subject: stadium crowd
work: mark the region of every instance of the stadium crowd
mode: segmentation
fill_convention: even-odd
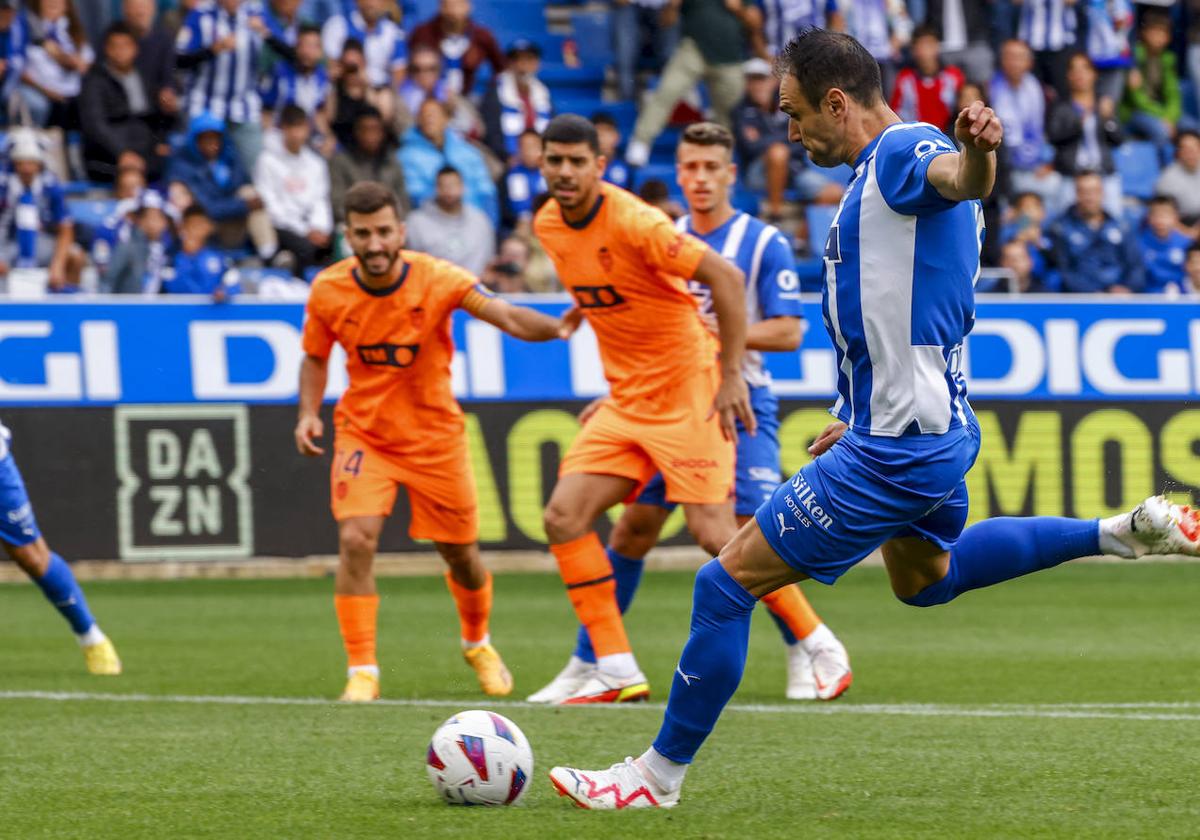
[[[4,180],[0,188],[0,270],[12,291],[30,277],[44,277],[53,292],[202,293],[221,301],[248,288],[296,295],[320,266],[345,252],[339,234],[341,197],[354,181],[373,178],[393,188],[408,210],[409,245],[463,265],[500,292],[554,291],[553,268],[530,233],[530,219],[545,185],[538,170],[539,132],[560,107],[558,87],[542,79],[543,57],[568,71],[590,55],[607,64],[593,117],[610,163],[606,178],[677,216],[682,212],[670,168],[673,127],[706,113],[734,129],[741,176],[736,201],[791,233],[804,278],[817,278],[825,233],[849,173],[818,169],[787,138],[787,118],[778,111],[771,57],[803,26],[848,30],[878,59],[890,104],[903,119],[925,121],[949,130],[961,105],[982,98],[995,108],[1007,130],[998,187],[984,209],[988,228],[984,257],[1012,291],[1200,294],[1200,130],[1194,90],[1200,79],[1200,0],[1135,5],[1125,0],[614,0],[604,9],[606,44],[585,31],[557,41],[517,36],[506,44],[475,19],[470,0],[114,0],[0,0]],[[528,14],[544,15],[542,3],[526,2]]]

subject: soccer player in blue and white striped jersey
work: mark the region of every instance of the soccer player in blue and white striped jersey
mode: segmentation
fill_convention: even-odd
[[[325,55],[335,61],[341,56],[347,39],[356,41],[363,45],[368,83],[374,88],[397,87],[405,80],[408,56],[406,36],[400,25],[387,16],[388,0],[357,0],[356,8],[329,18],[323,25],[322,38]]]
[[[967,592],[1090,555],[1200,554],[1200,514],[1155,496],[1130,512],[1100,520],[1036,517],[996,517],[964,529],[968,505],[965,477],[980,450],[980,428],[968,403],[961,364],[963,341],[973,324],[982,230],[980,201],[991,193],[1003,130],[993,111],[977,101],[959,111],[952,140],[931,125],[901,122],[882,97],[878,66],[869,52],[850,36],[810,29],[791,42],[782,57],[781,109],[791,117],[790,134],[819,166],[851,165],[853,171],[825,246],[823,312],[839,365],[836,419],[808,449],[816,458],[780,487],[730,543],[697,574],[690,636],[678,663],[662,727],[650,750],[600,772],[557,767],[550,774],[557,790],[587,808],[669,807],[677,803],[685,772],[742,679],[752,610],[761,597],[787,584],[810,578],[830,584],[870,553],[880,548],[894,593],[903,602],[920,608],[943,604]]]
[[[1017,38],[1029,45],[1035,55],[1035,73],[1039,78],[1049,81],[1060,97],[1067,98],[1069,93],[1066,84],[1068,58],[1076,46],[1080,4],[1069,0],[1024,0],[1021,4]]]

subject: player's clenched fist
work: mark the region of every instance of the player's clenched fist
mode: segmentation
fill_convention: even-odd
[[[314,457],[324,454],[324,449],[316,445],[315,440],[323,436],[323,423],[319,417],[314,415],[300,416],[294,431],[294,435],[297,448],[300,454],[310,457]]]
[[[999,148],[1003,135],[1003,128],[1000,120],[993,110],[977,100],[960,111],[956,121],[954,132],[956,138],[963,146],[985,152],[992,152]]]

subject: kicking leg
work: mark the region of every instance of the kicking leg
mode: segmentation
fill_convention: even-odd
[[[606,771],[584,771],[556,766],[549,775],[558,791],[586,807],[601,809],[675,805],[686,768],[715,725],[720,713],[740,683],[745,663],[751,614],[759,597],[806,577],[783,561],[767,543],[756,523],[748,523],[715,559],[697,573],[690,636],[677,665],[663,724],[652,748],[636,760],[617,765]]]
[[[489,622],[493,598],[493,584],[492,575],[483,564],[477,542],[463,544],[436,542],[435,546],[449,567],[446,576],[447,585],[455,601],[460,621],[461,637],[464,659],[476,671],[482,690],[491,696],[505,696],[512,692],[513,680],[501,657],[490,641]]]
[[[373,563],[384,520],[384,516],[356,516],[339,521],[339,563],[335,578],[335,611],[347,656],[349,681],[341,697],[342,701],[361,702],[379,699],[379,670],[376,653],[377,616],[379,601],[373,574]]]

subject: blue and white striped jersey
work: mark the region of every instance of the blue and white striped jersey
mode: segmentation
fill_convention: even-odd
[[[970,414],[961,362],[963,340],[974,324],[974,286],[979,274],[981,242],[984,230],[982,207],[979,201],[953,202],[942,197],[927,180],[928,165],[938,155],[957,151],[950,138],[926,123],[898,123],[888,127],[862,151],[830,230],[824,254],[823,316],[835,349],[838,368],[838,396],[831,413],[860,433],[892,437],[913,433],[940,434],[957,425],[966,425]]]
[[[386,16],[379,19],[370,28],[359,11],[355,9],[348,13],[329,18],[322,27],[322,42],[325,55],[328,60],[340,60],[346,40],[353,39],[362,44],[366,63],[366,72],[369,83],[375,88],[391,86],[393,71],[407,66],[408,53],[406,35],[401,26]]]
[[[764,19],[763,27],[767,50],[773,54],[779,54],[789,41],[806,28],[826,28],[828,16],[838,11],[837,0],[756,0],[762,10]]]
[[[310,73],[302,73],[286,61],[277,61],[269,78],[265,76],[260,88],[261,105],[266,109],[278,111],[291,103],[301,107],[312,119],[325,104],[331,89],[331,84],[324,66],[318,66]]]
[[[1025,41],[1033,51],[1055,51],[1073,46],[1076,42],[1078,13],[1076,5],[1065,0],[1024,0],[1020,8],[1020,15],[1018,29],[1018,39]]]
[[[191,71],[184,103],[189,116],[194,117],[206,112],[232,123],[257,122],[261,117],[261,104],[258,88],[258,73],[263,38],[249,27],[249,19],[263,16],[263,5],[257,0],[247,0],[231,15],[215,2],[204,3],[189,13],[177,36],[176,49],[179,54],[188,54],[212,48],[214,44],[231,35],[236,39],[234,48],[214,55]]]
[[[703,236],[692,228],[690,214],[677,220],[676,227],[701,239],[711,248],[738,267],[745,275],[747,287],[746,302],[748,324],[753,324],[765,319],[785,316],[802,317],[799,282],[791,247],[778,229],[740,210],[723,225]],[[770,385],[770,376],[763,366],[761,352],[748,350],[744,353],[743,374],[749,387]],[[713,313],[710,288],[705,284],[689,279],[689,290],[699,300],[701,313],[707,316]]]

